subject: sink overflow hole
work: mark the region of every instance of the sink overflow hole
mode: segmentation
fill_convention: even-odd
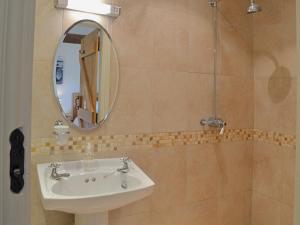
[[[85,183],[89,183],[90,179],[93,183],[94,182],[96,181],[96,178],[94,177],[90,178],[86,178],[84,181]]]

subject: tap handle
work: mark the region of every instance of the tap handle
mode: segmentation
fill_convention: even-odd
[[[124,163],[128,163],[130,160],[130,158],[129,157],[126,157],[122,158],[122,160]]]
[[[56,126],[63,125],[63,121],[62,120],[58,120],[56,121],[55,121],[54,125]]]
[[[201,119],[200,124],[201,126],[205,126],[207,123],[207,119]]]
[[[219,135],[223,135],[225,130],[226,123],[224,120],[221,124],[221,127]]]
[[[55,162],[51,162],[49,166],[49,168],[58,168],[62,165],[59,163]]]
[[[129,168],[129,162],[131,161],[129,157],[124,157],[123,159],[122,157],[123,167],[124,168]]]

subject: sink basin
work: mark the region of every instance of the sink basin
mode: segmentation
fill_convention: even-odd
[[[69,173],[71,176],[57,180],[50,177],[52,168],[49,168],[49,163],[37,165],[38,177],[40,186],[42,203],[45,209],[61,211],[75,214],[75,225],[85,225],[108,224],[107,217],[107,211],[118,208],[146,197],[152,193],[154,186],[154,182],[132,161],[129,162],[129,169],[128,173],[117,172],[117,169],[122,167],[123,163],[121,158],[114,158],[112,159],[99,159],[87,161],[78,161],[62,162],[62,166],[58,169],[58,173]]]

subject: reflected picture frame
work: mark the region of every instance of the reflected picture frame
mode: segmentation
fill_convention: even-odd
[[[64,60],[60,57],[59,57],[56,62],[56,84],[63,84],[64,70]]]

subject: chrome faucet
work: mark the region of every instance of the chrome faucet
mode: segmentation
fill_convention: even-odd
[[[127,174],[129,171],[129,165],[130,159],[127,157],[126,157],[122,159],[123,165],[122,167],[117,169],[118,173],[119,171],[121,175],[121,186],[123,189],[127,189],[128,185],[127,178]]]
[[[125,174],[129,172],[129,167],[128,162],[129,164],[130,160],[128,157],[124,157],[126,158],[122,158],[123,166],[119,168],[118,168],[112,172],[105,175],[102,177],[106,178],[118,172],[123,173],[121,174]]]
[[[49,167],[52,168],[51,174],[50,177],[51,179],[58,180],[62,179],[64,177],[69,177],[70,175],[70,173],[63,173],[59,174],[57,171],[57,170],[61,165],[58,163],[51,163]]]
[[[220,130],[219,134],[222,135],[223,135],[226,124],[226,122],[221,119],[217,118],[214,118],[213,117],[206,119],[202,119],[200,122],[200,123],[202,126],[206,126],[213,127],[221,129]]]
[[[128,185],[127,178],[127,174],[129,171],[129,165],[130,159],[127,157],[123,158],[122,157],[123,166],[106,175],[103,176],[103,178],[106,178],[116,173],[117,172],[121,173],[120,174],[121,182],[121,186],[123,189],[127,189]]]
[[[123,165],[122,167],[117,169],[118,172],[124,173],[128,173],[129,171],[129,167],[128,162],[129,164],[130,160],[128,157],[126,157],[122,159]]]

